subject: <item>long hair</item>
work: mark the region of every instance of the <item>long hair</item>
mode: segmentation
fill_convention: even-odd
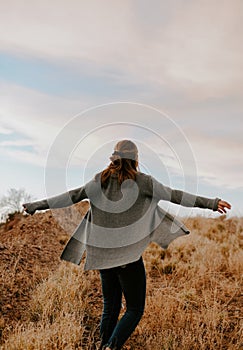
[[[117,143],[112,154],[110,158],[111,162],[107,168],[102,171],[101,176],[101,183],[102,187],[106,187],[109,179],[112,174],[117,174],[119,184],[121,184],[124,180],[129,179],[135,180],[136,178],[138,163],[138,150],[136,145],[132,141],[128,140],[122,140]]]

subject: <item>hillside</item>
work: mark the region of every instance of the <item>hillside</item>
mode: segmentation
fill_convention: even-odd
[[[2,350],[48,349],[97,349],[99,320],[102,307],[102,300],[98,273],[94,271],[84,272],[82,268],[60,261],[59,256],[73,229],[89,207],[87,203],[81,203],[73,207],[57,211],[53,214],[49,211],[31,216],[16,215],[6,224],[0,226],[0,254],[1,278],[0,291],[0,330]],[[191,236],[176,239],[166,252],[152,243],[144,254],[148,280],[146,310],[143,319],[126,345],[126,349],[169,349],[239,349],[242,345],[242,264],[243,260],[242,245],[243,218],[226,219],[223,215],[217,219],[195,218],[187,219],[186,223],[191,230]]]
[[[0,266],[1,271],[0,280],[0,305],[1,315],[0,324],[1,328],[22,319],[32,292],[35,286],[47,277],[51,272],[56,270],[60,263],[60,255],[72,231],[76,225],[88,208],[87,202],[75,205],[75,208],[68,208],[54,211],[54,218],[50,210],[44,213],[39,212],[32,216],[28,215],[16,214],[5,224],[1,224],[0,229]]]

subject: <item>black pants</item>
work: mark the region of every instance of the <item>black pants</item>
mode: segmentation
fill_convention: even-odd
[[[100,332],[102,341],[102,346],[106,345],[112,349],[121,349],[122,346],[134,330],[142,317],[144,311],[146,291],[146,276],[142,257],[137,261],[126,265],[122,267],[118,267],[100,270],[104,305],[100,328]],[[126,311],[122,318],[117,322],[121,307],[122,294],[123,292],[126,302]]]

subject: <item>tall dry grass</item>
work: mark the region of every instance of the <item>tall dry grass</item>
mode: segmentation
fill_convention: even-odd
[[[243,257],[242,242],[243,218],[233,218],[227,220],[223,217],[219,219],[198,218],[187,219],[186,223],[191,229],[191,236],[180,238],[171,244],[167,251],[163,251],[154,244],[150,245],[144,254],[147,273],[147,300],[145,313],[139,325],[127,343],[126,349],[168,350],[188,349],[200,349],[204,350],[219,349],[226,350],[241,349],[243,345],[242,334],[242,269]],[[94,271],[84,272],[83,269],[67,263],[61,263],[57,271],[52,274],[35,289],[24,319],[11,332],[5,331],[5,342],[1,350],[48,350],[95,349],[99,342],[98,336],[99,320],[102,309],[102,303],[99,279],[98,273]]]

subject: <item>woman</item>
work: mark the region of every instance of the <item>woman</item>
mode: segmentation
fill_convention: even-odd
[[[71,205],[87,198],[90,200],[90,209],[70,239],[62,254],[61,258],[79,264],[85,249],[86,255],[85,269],[96,269],[100,271],[104,304],[100,327],[101,343],[100,350],[120,349],[139,323],[144,311],[146,287],[146,278],[142,255],[143,251],[151,241],[156,242],[165,249],[173,239],[190,232],[183,224],[161,209],[158,205],[159,200],[165,200],[188,207],[208,208],[221,213],[226,213],[226,208],[231,209],[230,204],[218,198],[212,199],[194,195],[164,186],[151,176],[138,172],[138,150],[135,144],[129,140],[122,140],[116,144],[114,152],[110,158],[111,162],[107,168],[95,176],[93,180],[81,187],[55,197],[36,202],[23,204],[26,213],[33,214],[37,210],[42,210],[50,208],[59,208]],[[122,318],[117,322],[121,307],[122,293],[126,301],[126,311]]]

